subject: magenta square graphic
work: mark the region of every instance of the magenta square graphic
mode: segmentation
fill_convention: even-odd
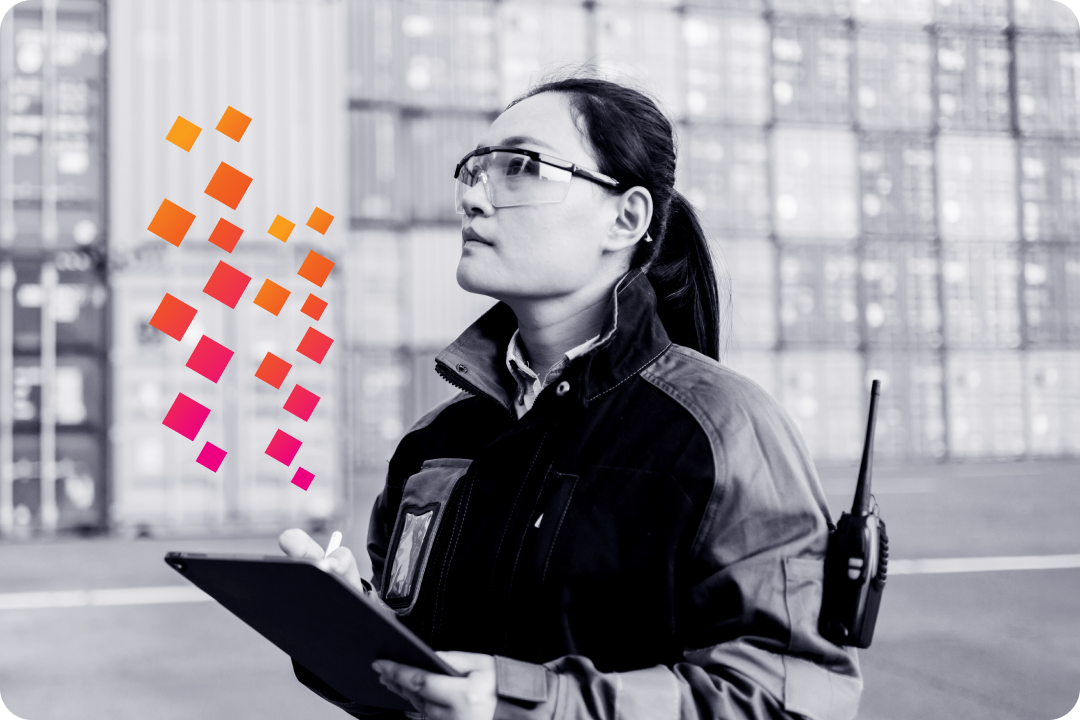
[[[197,463],[216,473],[227,454],[227,452],[207,441],[197,459]]]
[[[285,410],[295,415],[306,422],[310,417],[320,399],[320,397],[298,384],[297,384],[292,391],[288,399],[284,405]]]
[[[194,440],[211,410],[180,392],[163,420],[163,424],[190,440]]]
[[[217,383],[234,353],[224,346],[203,335],[186,364],[186,366],[213,382]]]
[[[288,466],[291,464],[303,442],[278,429],[265,452],[269,456]]]
[[[309,487],[314,477],[313,474],[301,467],[296,472],[291,482],[295,485],[306,491]]]

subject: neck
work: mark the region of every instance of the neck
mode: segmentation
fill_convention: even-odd
[[[517,318],[522,342],[533,370],[541,376],[570,350],[600,333],[608,310],[612,288],[608,287],[586,293],[556,298],[528,299],[516,299],[506,302],[513,310]]]

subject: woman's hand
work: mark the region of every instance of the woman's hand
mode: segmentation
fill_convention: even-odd
[[[291,557],[306,557],[318,561],[319,567],[325,571],[336,573],[356,589],[363,593],[368,593],[362,583],[355,558],[349,549],[343,546],[336,549],[329,555],[325,555],[324,549],[302,529],[293,528],[284,531],[279,537],[279,546],[284,553]]]
[[[392,691],[408,700],[431,720],[493,720],[497,701],[496,690],[495,659],[490,655],[452,651],[436,651],[439,656],[458,671],[468,674],[464,677],[452,677],[387,660],[376,660],[372,666],[380,676],[380,681]]]

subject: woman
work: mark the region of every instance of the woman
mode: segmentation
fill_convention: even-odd
[[[567,79],[536,87],[500,115],[455,172],[463,242],[457,278],[462,288],[501,300],[436,358],[437,371],[463,391],[422,418],[405,435],[390,462],[387,482],[372,511],[368,547],[378,594],[405,624],[468,676],[454,679],[382,660],[375,664],[385,684],[431,718],[806,718],[826,720],[854,717],[862,684],[855,651],[830,644],[816,631],[830,511],[799,433],[779,405],[752,382],[720,365],[720,300],[705,237],[689,203],[676,190],[673,127],[648,97],[599,79]],[[424,537],[409,533],[420,554],[404,571],[394,563],[402,527],[431,512]],[[298,529],[280,538],[286,553],[322,558],[322,550]],[[297,665],[298,678],[358,718],[365,713]],[[326,563],[359,587],[354,556],[341,547]],[[385,592],[386,580],[404,573],[408,592]]]

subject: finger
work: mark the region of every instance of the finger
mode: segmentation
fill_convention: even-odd
[[[351,582],[354,586],[361,587],[360,576],[357,563],[355,557],[349,548],[345,547],[340,547],[333,552],[328,556],[334,559],[338,566],[338,572]]]
[[[436,707],[443,707],[429,702],[420,694],[395,682],[385,675],[380,675],[379,678],[381,683],[393,692],[407,700],[413,705],[415,709],[426,714],[429,709]]]
[[[278,539],[279,546],[284,553],[291,557],[304,557],[318,560],[323,558],[325,553],[320,545],[305,532],[298,528],[291,528],[282,532]]]
[[[485,695],[495,698],[495,680],[493,675],[489,680],[474,674],[464,678],[457,678],[436,674],[429,674],[420,693],[429,703],[451,707],[469,707],[480,703]]]
[[[436,651],[436,654],[448,664],[456,670],[463,673],[467,673],[478,670],[490,670],[494,671],[494,658],[490,655],[458,651]]]

